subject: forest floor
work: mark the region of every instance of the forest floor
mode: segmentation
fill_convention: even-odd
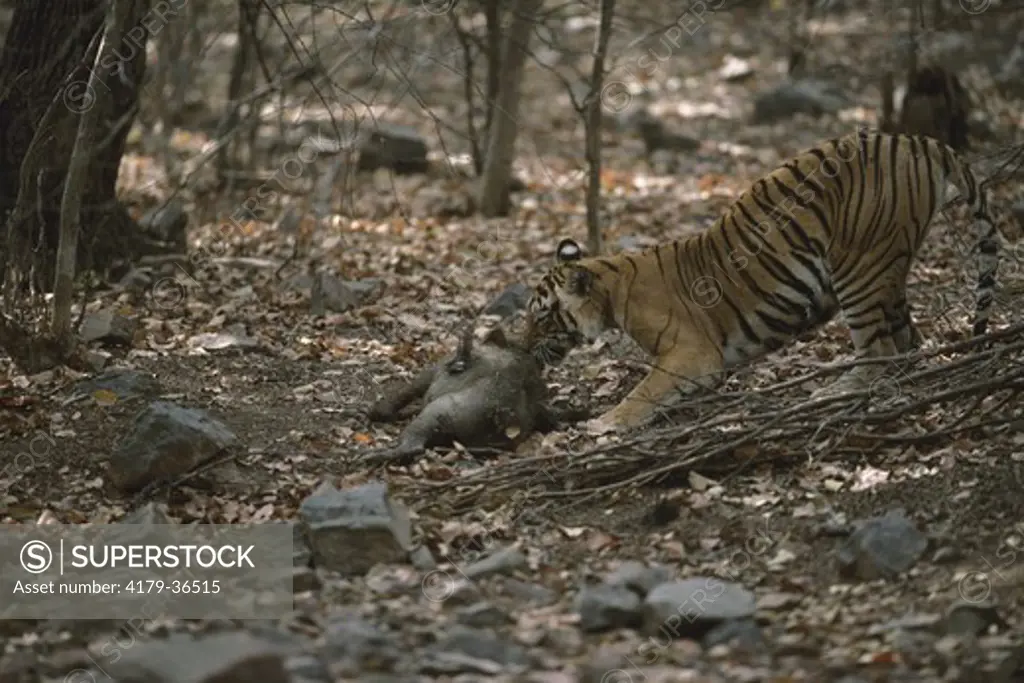
[[[442,213],[472,186],[446,172],[399,178],[382,171],[356,178],[346,216],[317,224],[300,196],[281,195],[306,215],[294,235],[273,228],[273,218],[230,231],[227,248],[210,257],[219,229],[252,192],[215,197],[191,191],[189,247],[205,255],[176,298],[165,293],[136,301],[115,292],[98,293],[89,310],[115,306],[141,323],[130,349],[112,349],[110,365],[155,375],[169,400],[208,411],[241,438],[240,479],[227,489],[188,481],[142,501],[116,493],[105,479],[107,458],[127,432],[140,405],[62,401],[81,376],[66,370],[0,380],[0,392],[36,396],[30,407],[3,411],[4,459],[15,458],[0,479],[4,521],[112,522],[153,499],[179,522],[227,523],[257,519],[296,520],[298,505],[324,480],[346,488],[380,477],[414,513],[414,529],[451,575],[493,545],[517,544],[528,559],[515,576],[553,592],[551,604],[529,607],[498,576],[477,581],[480,596],[511,617],[494,624],[495,637],[532,653],[531,674],[508,674],[506,680],[671,681],[891,681],[964,680],[988,670],[991,680],[1019,680],[1005,661],[1024,641],[1024,460],[1022,432],[1014,422],[915,440],[808,439],[807,433],[737,448],[677,470],[669,480],[642,486],[624,484],[693,445],[680,437],[644,437],[618,450],[620,479],[595,492],[586,468],[617,447],[614,439],[594,439],[575,427],[531,439],[517,451],[482,463],[459,451],[430,453],[415,465],[372,473],[353,464],[358,455],[394,439],[402,425],[370,425],[361,412],[388,385],[452,349],[457,331],[512,282],[536,283],[562,237],[585,239],[583,127],[561,82],[533,63],[525,79],[516,172],[528,187],[514,194],[512,216],[490,220]],[[784,80],[784,29],[768,15],[717,14],[641,83],[635,80],[643,50],[616,54],[622,68],[610,77],[647,91],[653,111],[672,128],[702,141],[671,176],[650,168],[636,133],[609,130],[604,136],[603,215],[608,249],[635,248],[699,231],[755,179],[787,156],[826,138],[875,123],[878,92],[870,80],[830,70],[855,103],[836,116],[790,118],[767,126],[748,122],[754,95]],[[714,576],[745,586],[757,597],[756,622],[764,647],[709,647],[682,638],[652,652],[637,629],[584,633],[572,602],[589,577],[603,575],[627,559],[666,565],[675,577]],[[929,350],[967,337],[968,317],[947,307],[971,291],[961,245],[970,240],[961,211],[937,221],[911,275],[910,301]],[[859,581],[841,577],[835,556],[844,542],[829,530],[886,513],[900,507],[929,541],[926,552],[898,578]],[[390,625],[414,649],[427,628],[445,629],[458,612],[415,593],[423,574],[391,568],[349,581],[346,600]],[[641,376],[643,359],[621,334],[577,351],[548,378],[555,394],[603,410],[615,404]],[[851,347],[846,329],[839,320],[732,378],[729,391],[746,392],[810,372],[823,363],[848,358]],[[309,314],[309,294],[289,285],[315,265],[346,280],[380,278],[384,288],[371,302],[344,313]],[[61,651],[94,648],[109,624],[62,636],[65,626],[8,626],[9,648],[35,652],[41,678],[60,679]],[[824,48],[810,58],[854,63],[885,43],[853,12],[815,25]],[[461,79],[437,68],[424,106],[455,127],[463,119]],[[889,436],[919,436],[950,419],[938,411],[964,409],[963,400],[886,423]],[[984,114],[994,139],[978,143],[970,160],[1020,141],[1024,119]],[[437,153],[436,123],[408,98],[383,110],[384,118],[416,126]],[[251,348],[203,349],[195,337],[240,324],[258,343]],[[951,626],[950,608],[967,602],[993,623],[968,638]],[[1014,187],[992,191],[1005,242],[1012,246],[1019,230],[1010,214]],[[541,456],[561,472],[540,487],[515,461]],[[1005,257],[999,286],[1008,294],[1024,285],[1013,248]],[[1021,319],[1020,297],[998,298],[996,329]],[[728,55],[747,61],[754,75],[733,83],[719,72]],[[500,667],[450,674],[452,680],[502,680]],[[128,151],[124,177],[138,177],[155,163]],[[535,490],[528,523],[511,509]],[[207,139],[195,132],[180,134],[184,148],[200,149]],[[791,387],[787,406],[810,394],[811,382]],[[152,204],[162,182],[142,190],[125,187]],[[324,599],[312,611],[327,615],[342,605]],[[376,676],[375,680],[417,680],[413,673]],[[297,237],[303,245],[296,259],[287,259]]]

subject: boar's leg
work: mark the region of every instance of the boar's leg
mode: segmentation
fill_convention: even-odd
[[[377,422],[386,422],[396,419],[400,411],[411,403],[421,398],[430,386],[438,369],[433,366],[423,370],[410,382],[401,387],[388,392],[372,406],[369,412],[369,420]]]
[[[592,412],[584,408],[578,408],[556,409],[542,404],[538,407],[535,425],[537,431],[544,433],[555,431],[568,424],[584,421],[592,417]]]

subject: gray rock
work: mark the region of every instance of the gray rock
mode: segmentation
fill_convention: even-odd
[[[482,578],[489,575],[498,574],[507,574],[525,566],[527,561],[525,556],[517,547],[509,546],[497,550],[486,557],[465,567],[463,573],[470,580]]]
[[[994,625],[1005,628],[1007,624],[999,615],[994,603],[987,601],[979,602],[959,601],[950,607],[946,616],[945,630],[947,634],[959,636],[969,635],[974,636],[982,634]]]
[[[80,339],[86,343],[97,341],[114,345],[131,346],[135,332],[138,327],[137,322],[122,315],[112,310],[103,310],[89,313],[84,316],[79,334]]]
[[[322,583],[316,572],[309,567],[300,566],[293,568],[292,583],[294,593],[299,593],[320,590]]]
[[[293,567],[307,567],[312,568],[312,552],[306,538],[306,532],[302,525],[301,524],[293,526]]]
[[[673,578],[672,573],[668,568],[660,565],[652,566],[647,566],[640,562],[631,560],[623,563],[605,578],[604,583],[613,586],[623,586],[633,591],[643,598],[656,586],[669,581]]]
[[[196,639],[186,635],[174,634],[165,639],[139,642],[132,647],[122,650],[122,656],[106,667],[111,675],[120,683],[250,683],[255,680],[264,683],[291,683],[285,665],[287,650],[279,644],[241,631],[217,633]]]
[[[299,511],[316,567],[338,572],[345,575],[363,575],[376,564],[405,562],[411,547],[411,529],[408,514],[404,507],[389,500],[386,485],[380,482],[371,482],[358,487],[341,491],[325,485],[304,500]]]
[[[489,629],[453,626],[445,636],[426,651],[426,656],[421,663],[421,672],[430,675],[456,675],[460,673],[481,673],[489,675],[495,675],[508,668],[524,668],[532,665],[532,659],[525,649],[518,645],[501,640]]]
[[[926,550],[928,546],[928,540],[905,515],[903,510],[895,509],[880,517],[873,518],[859,524],[840,549],[837,556],[840,575],[847,579],[874,580],[880,578],[891,578],[910,569]]]
[[[107,471],[109,480],[123,492],[134,492],[150,484],[178,477],[211,460],[224,450],[237,444],[237,438],[225,425],[199,409],[187,409],[165,401],[154,401],[136,417],[131,433],[123,440],[110,459]]]
[[[456,614],[457,620],[464,625],[472,627],[497,627],[505,625],[512,621],[511,617],[503,610],[490,602],[482,601],[457,609]]]
[[[359,152],[358,171],[371,171],[381,168],[388,168],[399,174],[427,173],[429,166],[427,157],[428,148],[425,140],[415,129],[382,121],[361,121],[357,142]]]
[[[586,632],[599,632],[617,628],[631,628],[639,626],[642,620],[641,599],[634,591],[625,586],[595,585],[593,586],[582,586],[574,601],[574,609],[580,616],[580,629]]]
[[[806,114],[817,117],[827,114],[833,114],[850,105],[848,101],[832,84],[811,80],[794,80],[785,82],[774,88],[763,91],[755,98],[752,120],[753,124],[763,124],[776,122],[800,114]]]
[[[436,569],[438,565],[429,548],[424,545],[419,545],[410,554],[410,562],[415,568],[421,571],[430,571]]]
[[[656,587],[647,595],[643,607],[644,633],[670,638],[700,638],[713,628],[724,621],[752,618],[756,607],[754,594],[742,586],[711,577],[699,577],[662,584]]]
[[[493,300],[483,310],[483,315],[495,315],[505,319],[524,309],[533,291],[525,284],[517,282],[509,285]]]
[[[340,313],[367,305],[380,296],[383,291],[384,285],[383,280],[375,278],[353,281],[341,280],[328,273],[319,273],[317,281],[314,281],[311,292],[316,292],[318,288],[325,309]]]
[[[321,651],[321,657],[325,663],[332,680],[348,676],[356,676],[363,672],[373,671],[382,672],[393,671],[402,657],[403,649],[396,636],[371,623],[354,613],[348,612],[331,617],[324,631],[324,645]]]
[[[730,645],[740,650],[754,651],[764,645],[764,641],[761,630],[753,619],[736,619],[722,622],[710,630],[704,637],[702,643],[707,650],[719,645]]]

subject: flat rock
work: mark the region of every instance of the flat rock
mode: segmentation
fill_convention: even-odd
[[[499,639],[495,633],[489,629],[455,625],[441,639],[426,651],[426,656],[421,664],[421,671],[429,675],[456,675],[460,673],[482,673],[488,675],[496,675],[508,668],[524,668],[530,666],[533,660],[525,649],[516,644]]]
[[[95,341],[124,346],[131,346],[137,326],[137,322],[112,310],[97,311],[84,316],[79,334],[80,339],[87,343]]]
[[[754,594],[742,586],[711,577],[697,577],[662,584],[654,588],[647,596],[643,604],[643,624],[645,634],[671,638],[685,637],[697,640],[723,621],[752,618],[757,607]]]

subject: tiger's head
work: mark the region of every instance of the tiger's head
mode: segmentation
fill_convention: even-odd
[[[590,264],[582,260],[582,248],[572,239],[563,239],[556,249],[556,263],[543,277],[535,288],[527,306],[527,322],[526,339],[532,355],[545,366],[559,364],[572,349],[586,341],[593,341],[605,330],[613,326],[608,311],[608,299],[605,288],[599,285],[599,277]]]

